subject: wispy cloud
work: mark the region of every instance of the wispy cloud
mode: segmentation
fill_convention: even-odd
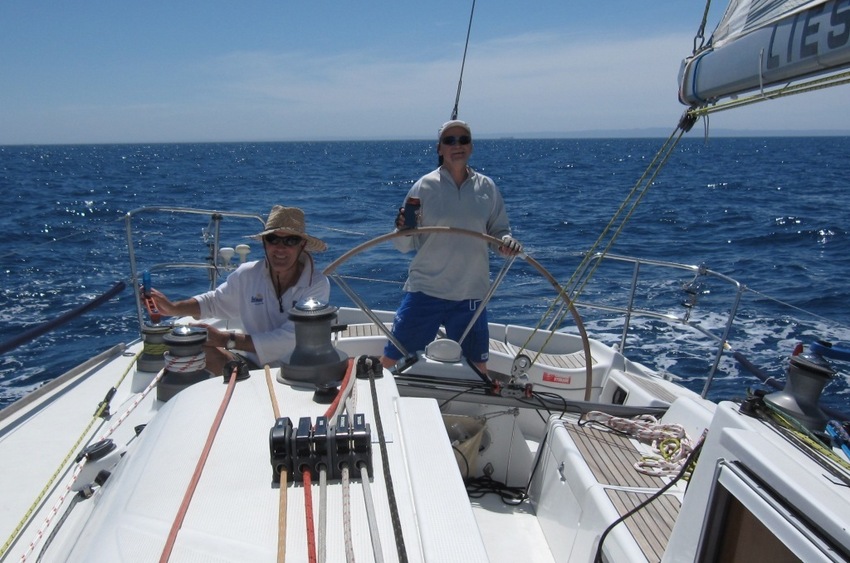
[[[47,108],[20,106],[20,111],[0,114],[0,142],[102,142],[170,140],[274,140],[364,138],[420,138],[430,136],[436,124],[448,118],[454,104],[460,69],[460,57],[421,59],[408,54],[355,48],[330,54],[305,49],[280,52],[268,50],[240,50],[204,59],[185,59],[164,68],[156,80],[114,80],[125,87],[98,93],[90,103],[61,103]],[[676,99],[676,79],[681,60],[689,51],[693,37],[681,34],[642,38],[586,35],[524,34],[472,44],[466,62],[460,102],[460,116],[474,123],[478,135],[501,135],[660,127],[673,129],[684,108]],[[850,126],[846,111],[842,116],[822,115],[800,102],[790,101],[783,112],[793,121],[775,122],[775,128]],[[728,118],[720,114],[712,122],[717,127],[764,127],[771,123],[765,116],[779,104],[770,102],[771,107],[742,110]]]

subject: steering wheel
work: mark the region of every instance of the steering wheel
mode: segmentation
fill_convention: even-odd
[[[341,283],[341,278],[334,274],[338,268],[353,257],[375,246],[399,237],[421,234],[460,235],[478,238],[496,246],[502,245],[502,241],[490,235],[460,228],[440,226],[426,226],[410,230],[394,231],[374,238],[359,245],[344,253],[325,268],[323,272],[327,277],[332,277],[373,322],[383,331],[388,332],[382,323],[369,307],[347,284]],[[570,303],[569,308],[580,336],[585,356],[585,402],[590,400],[592,377],[592,364],[589,340],[582,320],[580,315],[564,290],[551,273],[533,258],[523,251],[516,257],[521,257],[541,275],[554,289],[557,295],[566,303]],[[498,276],[489,290],[488,296],[493,294],[503,278]],[[393,338],[389,333],[388,337]]]

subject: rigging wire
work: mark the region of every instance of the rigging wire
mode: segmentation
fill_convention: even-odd
[[[695,54],[703,49],[705,44],[705,38],[704,34],[707,23],[711,2],[711,0],[706,0],[704,11],[700,26],[694,38],[693,50],[693,54]]]
[[[850,71],[794,84],[790,83],[767,92],[762,89],[757,93],[747,97],[733,99],[719,104],[715,102],[710,105],[695,106],[686,111],[676,129],[661,148],[593,245],[585,254],[584,258],[567,283],[562,286],[564,291],[554,300],[516,355],[527,349],[532,339],[551,315],[552,320],[548,327],[550,334],[531,359],[531,365],[535,364],[553,335],[555,330],[563,321],[570,307],[574,304],[619,235],[672,153],[682,136],[689,131],[700,117],[704,117],[707,123],[709,114],[758,102],[850,83]],[[700,27],[694,38],[694,53],[710,48],[711,38],[705,47],[704,33],[710,7],[710,0],[706,0],[706,4]],[[599,247],[603,247],[602,252],[596,252]]]
[[[552,320],[549,324],[550,333],[542,345],[538,346],[531,360],[531,365],[535,364],[555,333],[554,329],[560,326],[570,309],[586,286],[601,263],[602,258],[607,254],[642,200],[669,159],[681,138],[693,125],[690,114],[686,113],[671,135],[667,139],[602,231],[568,281],[562,285],[563,290],[553,301],[536,326],[516,355],[523,353],[546,321],[551,316]]]
[[[450,120],[456,120],[458,115],[459,101],[462,87],[463,75],[468,48],[475,6],[475,0],[473,0],[471,8],[464,50],[459,78],[457,88],[456,97]]]

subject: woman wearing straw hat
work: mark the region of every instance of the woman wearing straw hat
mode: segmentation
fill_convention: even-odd
[[[221,374],[225,364],[238,354],[249,360],[250,368],[254,369],[267,364],[273,366],[279,365],[281,359],[294,349],[295,339],[294,325],[288,318],[289,311],[296,303],[312,298],[327,304],[330,293],[330,285],[326,276],[316,271],[311,253],[326,250],[327,246],[322,240],[307,234],[303,211],[298,208],[275,205],[271,210],[263,231],[250,237],[262,241],[266,259],[241,264],[217,289],[180,301],[172,302],[158,290],[150,290],[162,314],[173,316],[191,316],[197,319],[210,318],[239,321],[244,329],[241,333],[223,331],[207,325],[208,332],[206,354],[207,367],[212,373]]]

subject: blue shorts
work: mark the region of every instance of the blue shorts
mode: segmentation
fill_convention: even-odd
[[[420,292],[406,292],[394,318],[393,333],[403,347],[412,354],[424,349],[435,337],[441,325],[445,327],[446,336],[455,341],[459,340],[476,311],[481,300],[471,300],[451,301],[430,296]],[[489,334],[486,308],[478,318],[461,345],[464,356],[473,363],[487,362],[489,355]],[[384,350],[384,356],[396,360],[401,359],[402,353],[389,341]]]

